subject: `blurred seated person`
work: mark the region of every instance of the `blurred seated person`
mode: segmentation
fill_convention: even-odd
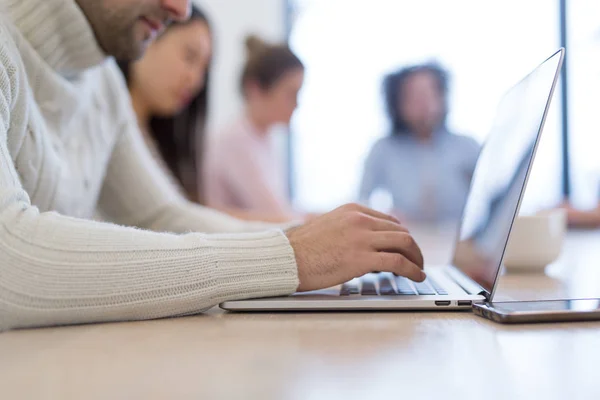
[[[297,97],[304,81],[304,67],[301,61],[291,50],[287,44],[269,44],[254,36],[249,36],[246,41],[247,59],[241,79],[241,88],[244,101],[244,110],[237,120],[213,136],[209,142],[204,169],[204,181],[207,204],[212,207],[271,214],[285,220],[305,217],[293,210],[287,191],[285,167],[279,163],[278,152],[272,139],[273,128],[280,126],[288,128],[293,114],[297,106]]]
[[[200,204],[204,203],[200,180],[202,175],[199,171],[202,163],[208,102],[208,79],[212,53],[212,42],[211,27],[205,14],[194,6],[190,19],[184,22],[172,23],[159,38],[149,46],[148,50],[142,59],[133,63],[123,62],[119,65],[127,81],[134,110],[146,144],[156,160],[170,178],[172,183],[179,192],[192,201]],[[219,209],[241,219],[271,222],[287,222],[272,215],[245,213],[237,210]]]
[[[393,203],[393,211],[400,219],[421,223],[434,223],[454,222],[460,218],[479,152],[479,146],[473,139],[451,133],[446,126],[448,110],[448,75],[442,68],[434,64],[425,64],[405,68],[386,77],[383,84],[386,109],[391,128],[390,134],[376,142],[367,159],[359,195],[361,202],[368,203],[375,192],[384,191],[389,194]]]
[[[595,208],[586,210],[581,210],[576,208],[569,203],[565,203],[562,207],[566,210],[567,214],[567,219],[569,227],[579,229],[596,229],[600,228],[600,201]]]

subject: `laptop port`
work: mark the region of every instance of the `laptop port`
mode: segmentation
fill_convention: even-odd
[[[451,305],[451,301],[435,301],[435,304],[438,306],[449,306]]]
[[[468,307],[472,306],[472,301],[458,301],[457,304],[459,306],[470,306]]]

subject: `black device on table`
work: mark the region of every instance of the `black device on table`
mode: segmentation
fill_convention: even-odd
[[[584,321],[600,320],[600,299],[571,299],[567,300],[526,301],[504,302],[490,302],[473,304],[473,312],[477,315],[495,322],[509,324],[526,323],[561,322]]]

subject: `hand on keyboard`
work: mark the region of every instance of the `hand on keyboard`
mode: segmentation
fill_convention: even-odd
[[[411,282],[408,279],[390,274],[384,273],[380,274],[370,274],[343,284],[340,291],[341,296],[359,295],[368,296],[377,296],[420,295],[448,295],[448,292],[431,278],[427,278],[424,282],[419,283]]]
[[[304,225],[286,232],[295,253],[300,281],[298,291],[309,291],[338,285],[373,271],[391,272],[418,282],[424,281],[426,276],[423,270],[423,257],[419,248],[410,234],[395,218],[369,209],[359,205],[347,205],[315,219]]]

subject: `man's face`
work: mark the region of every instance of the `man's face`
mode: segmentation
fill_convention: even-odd
[[[142,56],[149,42],[159,34],[171,20],[184,20],[189,16],[191,4],[189,0],[75,0],[83,11],[92,26],[100,46],[106,54],[113,56],[117,59],[123,61],[136,60]]]

